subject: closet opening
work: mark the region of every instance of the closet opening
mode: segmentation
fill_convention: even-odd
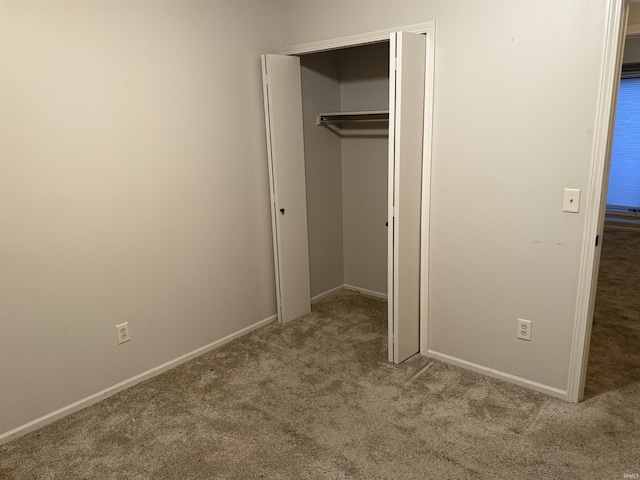
[[[279,320],[285,323],[309,312],[311,303],[342,289],[356,290],[367,295],[388,299],[388,359],[396,364],[419,352],[426,336],[420,330],[426,289],[420,289],[426,261],[420,250],[425,243],[421,230],[428,230],[428,201],[422,192],[428,186],[431,128],[430,114],[433,54],[428,27],[421,26],[427,34],[400,32],[371,34],[376,40],[348,43],[348,39],[337,39],[338,45],[314,49],[306,46],[294,55],[262,55],[262,63],[277,299]]]
[[[344,288],[387,300],[388,211],[389,77],[389,41],[374,44],[310,54],[300,55],[309,256],[311,301],[316,301],[335,291]],[[373,111],[377,114],[359,114]]]

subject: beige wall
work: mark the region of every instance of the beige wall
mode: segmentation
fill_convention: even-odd
[[[636,3],[631,3],[629,6],[628,25],[640,25],[640,2],[634,2]]]
[[[626,38],[623,61],[626,63],[633,63],[640,62],[640,35]],[[640,26],[640,2],[630,4],[627,25],[630,26],[634,26],[636,31]]]
[[[278,51],[278,21],[276,1],[228,1],[80,2],[1,2],[1,177],[0,434],[255,323],[276,313],[259,53]],[[128,320],[132,341],[118,347],[114,325]]]
[[[340,72],[337,52],[325,52],[318,54],[301,56],[301,76],[303,96],[303,110],[308,222],[310,277],[311,296],[314,297],[344,284],[342,173],[341,139],[339,135],[328,129],[316,126],[316,115],[321,112],[340,111]]]
[[[344,272],[346,284],[384,294],[387,294],[387,229],[385,225],[387,220],[388,128],[383,124],[364,123],[344,126],[342,138],[343,207],[344,217]],[[389,109],[389,44],[387,42],[354,48],[345,49],[340,52],[341,90],[341,110],[349,111]]]
[[[604,47],[607,2],[526,1],[520,2],[486,1],[335,1],[305,2],[281,0],[281,40],[285,46],[429,21],[437,21],[431,208],[429,299],[429,334],[431,350],[561,390],[566,390],[576,304],[586,207],[578,214],[562,213],[563,188],[582,188],[582,199],[588,199],[597,105]],[[533,320],[532,342],[516,339],[517,317]]]
[[[624,63],[635,63],[640,62],[640,37],[631,37],[626,39],[625,44],[623,60]]]

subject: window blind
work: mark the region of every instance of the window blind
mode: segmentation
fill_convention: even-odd
[[[636,77],[624,78],[623,74],[619,90],[616,120],[613,145],[607,203],[607,210],[629,211],[640,210],[640,78]]]

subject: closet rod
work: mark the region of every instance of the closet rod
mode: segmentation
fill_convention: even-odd
[[[317,115],[316,121],[316,125],[320,126],[344,123],[378,122],[386,122],[389,118],[389,114],[388,110],[377,110],[373,111],[359,111],[343,112],[321,113]]]
[[[324,119],[319,120],[318,126],[329,125],[347,123],[354,123],[377,122],[388,122],[388,118],[377,118],[375,119],[334,119],[330,120]]]

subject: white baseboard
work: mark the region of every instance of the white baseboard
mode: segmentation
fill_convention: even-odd
[[[355,291],[364,295],[365,295],[386,300],[388,299],[388,295],[384,293],[374,291],[346,284],[344,286],[345,290]]]
[[[369,296],[386,300],[388,299],[388,295],[384,293],[358,287],[353,285],[343,284],[319,294],[311,298],[311,304],[315,303],[341,290],[347,290],[357,292],[367,296]]]
[[[312,304],[317,302],[333,294],[338,291],[346,289],[344,285],[340,285],[336,287],[319,294],[311,298],[311,302]]]
[[[500,371],[496,370],[455,357],[432,350],[428,350],[427,356],[434,359],[479,373],[511,383],[519,385],[563,400],[567,400],[567,391],[536,382]]]
[[[267,318],[216,341],[134,376],[105,389],[79,400],[4,433],[0,434],[0,445],[4,444],[25,435],[59,419],[89,406],[148,379],[156,376],[181,364],[210,351],[220,347],[233,340],[270,323],[277,319],[277,314]]]

